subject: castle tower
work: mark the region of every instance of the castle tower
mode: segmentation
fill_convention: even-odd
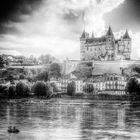
[[[94,38],[94,32],[92,30],[91,38]]]
[[[83,30],[83,32],[80,38],[80,60],[84,60],[84,49],[86,40],[89,36],[89,34],[84,31],[86,30]]]
[[[115,40],[114,35],[112,31],[111,26],[109,26],[106,36],[106,44],[107,56],[107,60],[114,60],[115,58]]]
[[[124,54],[123,54],[126,60],[130,60],[131,58],[131,50],[132,52],[131,47],[131,39],[129,35],[127,28],[126,31],[123,37],[122,38],[124,45]]]
[[[113,37],[114,35],[112,31],[112,30],[111,26],[109,26],[106,36],[108,36]]]

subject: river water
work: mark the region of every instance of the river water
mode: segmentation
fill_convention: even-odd
[[[17,103],[8,105],[0,104],[0,140],[95,140],[110,140],[114,139],[119,140],[140,140],[140,106],[137,104],[130,104],[129,102],[105,101],[80,100],[70,100],[58,99],[54,99],[49,101],[45,101],[41,103],[23,104]],[[19,134],[8,134],[7,129],[9,125],[14,125],[21,130]]]

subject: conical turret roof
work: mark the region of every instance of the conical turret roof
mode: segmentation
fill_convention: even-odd
[[[86,33],[84,29],[83,32],[81,36],[81,38],[86,38]]]
[[[110,25],[107,32],[107,36],[113,36],[113,33]]]
[[[94,32],[92,30],[92,34],[91,37],[94,38]]]
[[[123,39],[130,39],[130,38],[127,28],[126,31],[123,37]]]

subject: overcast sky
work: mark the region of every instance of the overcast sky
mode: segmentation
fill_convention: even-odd
[[[93,30],[96,37],[104,34],[108,26],[111,25],[116,37],[121,36],[127,27],[133,41],[132,44],[132,58],[140,58],[140,8],[140,0],[0,0],[0,52],[3,53],[17,55],[24,55],[29,56],[32,54],[38,56],[41,54],[50,54],[60,59],[64,59],[67,57],[71,59],[79,59],[80,54],[80,45],[79,38],[84,28],[84,22],[86,26],[86,32],[87,30],[90,34]]]

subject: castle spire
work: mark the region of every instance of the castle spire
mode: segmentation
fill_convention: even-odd
[[[130,38],[127,28],[126,31],[123,37],[123,39],[130,39]]]
[[[113,33],[110,25],[109,27],[106,35],[109,36],[113,36]]]
[[[82,35],[81,34],[81,38],[86,38],[86,33],[84,28]]]
[[[92,34],[91,37],[94,38],[94,32],[92,30]]]
[[[83,24],[84,22],[84,28],[82,34],[80,38],[86,38],[85,25],[85,9],[82,14]]]

